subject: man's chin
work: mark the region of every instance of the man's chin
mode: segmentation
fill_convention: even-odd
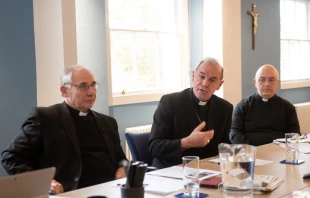
[[[87,107],[89,109],[93,107],[94,103],[95,102],[89,102],[84,106]]]
[[[262,98],[264,98],[268,99],[274,96],[271,94],[262,94]]]
[[[207,101],[209,98],[209,96],[207,95],[200,96],[202,95],[198,96],[200,97],[196,97],[201,101]]]

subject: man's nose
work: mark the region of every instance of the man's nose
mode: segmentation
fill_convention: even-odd
[[[206,77],[203,81],[202,79],[202,83],[204,86],[208,86],[209,83],[207,82],[209,82],[207,78]]]
[[[90,95],[96,94],[96,89],[92,86],[91,85],[88,89],[87,93]]]
[[[271,83],[268,79],[266,79],[264,85],[269,86]]]

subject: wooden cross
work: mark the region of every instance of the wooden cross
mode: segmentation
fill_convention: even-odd
[[[256,11],[256,5],[253,1],[252,6],[252,11],[247,11],[247,14],[252,16],[253,22],[252,37],[252,48],[254,51],[255,47],[255,37],[258,25],[257,21],[259,14],[260,13]]]

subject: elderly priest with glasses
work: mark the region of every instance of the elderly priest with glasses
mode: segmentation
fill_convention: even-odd
[[[284,138],[286,133],[300,133],[299,121],[298,120],[295,108],[290,102],[276,95],[275,93],[279,83],[279,75],[277,69],[271,65],[267,64],[262,66],[257,70],[254,81],[254,84],[258,92],[240,101],[235,108],[232,117],[232,125],[230,133],[230,139],[232,143],[237,144],[242,143],[257,146],[269,143],[278,138]]]
[[[64,102],[47,107],[37,107],[30,110],[24,123],[22,124],[21,131],[1,154],[2,158],[1,162],[3,166],[9,174],[15,174],[50,167],[56,167],[56,173],[50,188],[51,193],[56,194],[105,182],[125,177],[124,169],[118,165],[120,161],[126,158],[120,144],[120,140],[117,123],[115,119],[106,115],[90,110],[96,99],[96,94],[98,86],[95,80],[95,74],[91,71],[81,66],[71,66],[66,68],[61,76],[61,84],[60,89],[61,93],[64,98]]]

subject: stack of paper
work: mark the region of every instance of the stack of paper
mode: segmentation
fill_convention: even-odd
[[[310,144],[303,141],[302,141],[298,143],[298,152],[306,154],[309,154],[310,152]],[[286,148],[286,144],[285,143],[281,143],[281,142],[277,140],[279,139],[275,140],[274,139],[273,143],[279,144],[280,147],[285,148]]]
[[[305,135],[301,135],[298,140],[299,143],[310,143],[310,136],[309,134],[309,138],[307,134],[303,134]],[[285,138],[281,138],[273,140],[273,143],[284,143],[286,142]]]
[[[282,184],[285,181],[275,176],[269,175],[255,175],[254,177],[253,186],[253,190],[255,194],[262,194],[263,192],[272,191]],[[239,182],[235,182],[235,184],[233,185],[226,186],[226,188],[228,188],[232,190],[238,190],[242,189],[236,184]],[[219,183],[219,188],[221,188],[223,187],[223,183],[221,183],[220,185]]]
[[[253,188],[254,190],[267,191],[271,191],[275,189],[283,183],[285,181],[275,176],[269,175],[255,175],[254,177]]]
[[[183,173],[183,167],[179,166],[173,166],[171,167],[154,171],[148,172],[145,174],[150,175],[165,177],[178,179],[182,179]],[[207,178],[218,175],[222,174],[220,173],[222,172],[218,171],[203,169],[199,169],[199,179],[200,181]]]
[[[173,166],[171,167],[162,169],[154,171],[148,172],[146,173],[144,181],[144,190],[149,193],[161,195],[166,195],[179,190],[183,189],[183,182],[182,177],[183,167],[179,166]],[[216,171],[203,169],[199,169],[199,179],[200,181],[206,178],[208,178],[216,175],[220,175],[221,173],[220,171]],[[120,187],[121,185],[126,183],[126,178],[118,180],[112,183],[112,186],[116,187]]]
[[[259,159],[255,159],[255,166],[259,166],[267,164],[272,163],[272,161]],[[217,159],[213,159],[209,160],[209,162],[216,163],[220,164],[220,158],[215,158]]]

